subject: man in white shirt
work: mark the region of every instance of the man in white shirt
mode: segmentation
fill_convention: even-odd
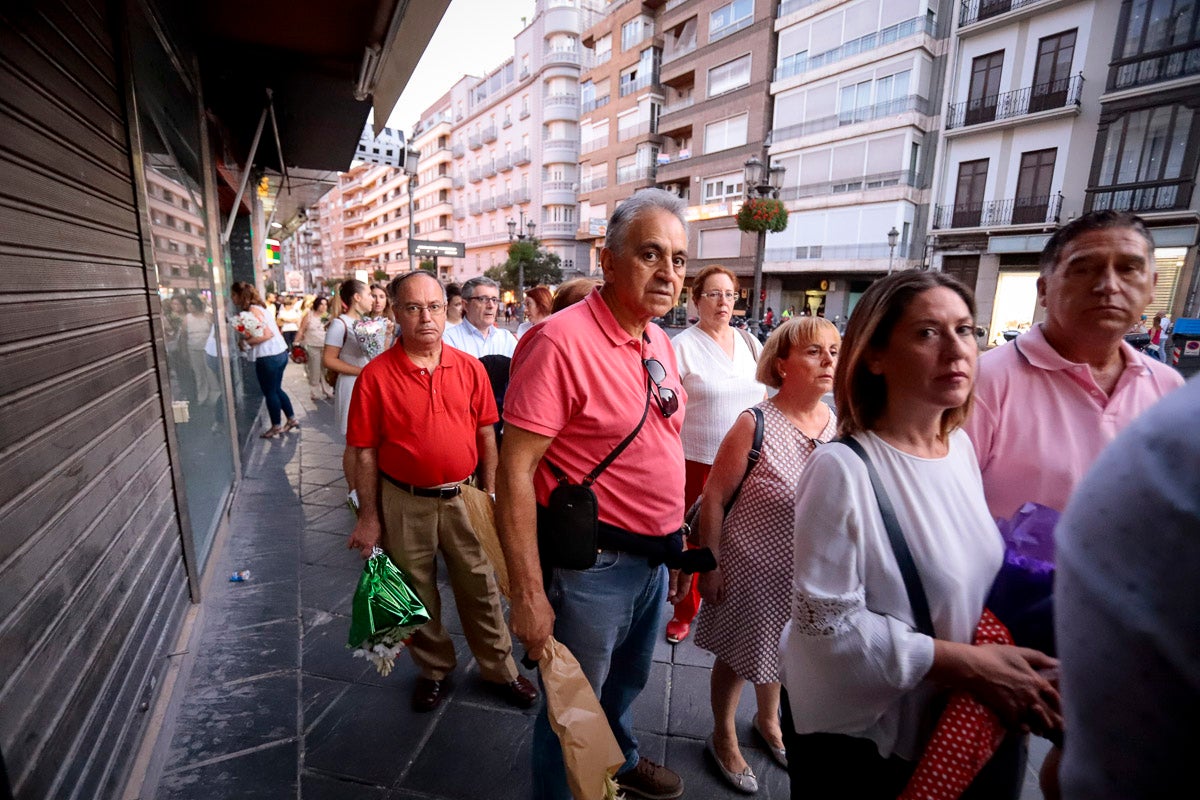
[[[443,336],[444,342],[481,360],[484,356],[497,355],[511,358],[517,341],[511,332],[495,326],[500,300],[499,286],[494,280],[484,277],[476,277],[466,282],[462,287],[462,294],[465,318],[462,324],[447,328]]]

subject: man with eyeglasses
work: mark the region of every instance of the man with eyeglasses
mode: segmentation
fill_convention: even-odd
[[[511,358],[517,341],[511,331],[495,326],[500,306],[499,285],[492,279],[480,276],[469,280],[462,285],[462,297],[464,312],[464,323],[446,329],[444,335],[445,342],[456,348],[479,358],[496,355]]]
[[[595,691],[627,760],[615,777],[625,796],[667,800],[683,794],[682,780],[673,772],[640,755],[629,709],[646,684],[667,595],[667,571],[663,564],[612,541],[651,546],[677,535],[683,520],[684,461],[680,435],[685,397],[669,338],[651,320],[672,310],[680,295],[686,269],[688,241],[682,200],[663,190],[647,189],[622,202],[611,217],[601,258],[604,286],[528,332],[513,365],[504,414],[505,436],[497,495],[497,519],[513,589],[511,626],[531,657],[538,659],[551,633],[573,653]],[[636,429],[636,434],[591,485],[597,499],[600,537],[594,566],[583,571],[554,567],[543,573],[537,534],[538,506],[546,506],[558,472],[578,485]],[[561,749],[543,710],[535,723],[533,737],[534,796],[540,800],[570,800]]]
[[[412,578],[414,590],[430,612],[431,621],[415,631],[407,649],[420,670],[412,695],[413,710],[425,713],[437,707],[445,695],[445,681],[457,664],[454,645],[440,619],[440,597],[436,582],[436,555],[441,553],[456,600],[466,639],[484,680],[495,685],[511,705],[527,709],[537,701],[537,689],[516,670],[494,574],[472,528],[460,486],[475,471],[480,488],[493,492],[497,455],[493,425],[498,417],[486,371],[478,360],[442,344],[447,299],[442,285],[429,272],[417,271],[396,277],[388,289],[397,315],[398,343],[362,369],[351,402],[347,438],[358,467],[360,511],[348,545],[368,558],[374,546],[381,546],[393,561]]]

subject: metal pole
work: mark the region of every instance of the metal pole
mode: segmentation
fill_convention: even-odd
[[[765,251],[766,230],[758,231],[758,237],[754,273],[754,286],[751,301],[751,318],[757,326],[757,321],[761,319],[761,310],[762,276]]]
[[[888,274],[890,275],[893,270],[893,265],[894,253],[895,245],[890,245],[889,261]]]
[[[410,272],[415,271],[415,257],[413,251],[413,230],[414,226],[413,215],[413,196],[415,189],[415,184],[416,176],[414,174],[409,176],[408,187],[408,229],[407,246]]]

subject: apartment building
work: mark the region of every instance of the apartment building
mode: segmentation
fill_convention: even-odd
[[[395,167],[369,163],[359,178],[355,192],[348,196],[344,210],[347,235],[347,265],[353,271],[364,270],[371,281],[377,273],[393,274],[409,270],[407,241],[408,215],[407,211],[410,176]]]
[[[1044,243],[1060,224],[1083,213],[1101,108],[1100,102],[1116,27],[1114,3],[1101,0],[1058,1],[1052,0],[971,0],[958,7],[951,37],[949,67],[946,75],[944,121],[933,187],[934,201],[930,238],[932,267],[956,276],[975,291],[979,324],[988,328],[988,343],[1003,343],[1003,331],[1022,329],[1035,322],[1038,258]]]
[[[453,118],[451,140],[453,171],[451,178],[455,238],[466,243],[467,255],[457,279],[468,279],[506,261],[509,242],[508,220],[516,221],[523,231],[531,220],[543,248],[558,255],[566,272],[574,269],[583,251],[576,242],[579,141],[579,78],[585,55],[578,39],[592,13],[587,0],[537,0],[533,20],[514,39],[514,56],[483,78],[464,77],[449,90]]]
[[[210,282],[208,278],[207,246],[201,201],[185,183],[172,179],[160,169],[147,169],[147,201],[159,295],[164,297],[177,292],[210,293]]]
[[[764,269],[767,306],[845,319],[868,283],[892,269],[916,268],[924,263],[929,200],[929,177],[933,170],[950,19],[959,3],[948,0],[785,0],[779,7],[775,24],[777,55],[771,90],[774,106],[769,159],[785,167],[781,196],[791,213],[787,230],[768,235]],[[889,233],[895,230],[897,245],[889,246]]]
[[[708,265],[721,264],[742,277],[743,293],[736,310],[749,309],[758,237],[740,232],[734,217],[745,197],[744,164],[751,156],[765,161],[764,143],[771,128],[772,102],[770,88],[776,61],[774,26],[777,4],[774,0],[701,0],[687,3],[659,2],[658,23],[663,33],[662,82],[665,100],[658,122],[658,132],[664,140],[657,167],[657,183],[687,199],[691,225],[689,272],[694,275]]]
[[[1125,0],[1120,5],[1108,68],[1095,81],[1103,84],[1095,149],[1087,174],[1085,210],[1114,208],[1133,212],[1145,219],[1153,234],[1159,279],[1150,313],[1163,309],[1176,317],[1200,317],[1200,274],[1197,270],[1197,243],[1200,239],[1200,198],[1195,191],[1200,159],[1200,5],[1190,0]]]
[[[412,207],[412,238],[425,241],[453,241],[452,164],[451,140],[452,136],[451,96],[449,91],[424,112],[413,130],[411,143],[418,155]],[[438,276],[453,281],[463,268],[463,260],[441,257],[436,259]],[[414,256],[413,262],[416,266],[429,258]]]
[[[316,221],[321,258],[327,280],[341,277],[345,273],[344,250],[344,238],[343,201],[340,175],[339,180],[322,196],[316,205],[317,215]]]
[[[653,186],[663,141],[657,127],[665,96],[661,80],[663,37],[657,33],[653,4],[620,0],[612,1],[584,32],[581,40],[588,57],[580,79],[579,120],[579,205],[578,238],[587,252],[585,272],[597,272],[608,218],[618,203],[638,189]]]

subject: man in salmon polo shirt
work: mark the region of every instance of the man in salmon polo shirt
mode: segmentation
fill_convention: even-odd
[[[556,481],[547,463],[552,463],[577,485],[646,419],[638,433],[593,484],[601,527],[642,536],[641,542],[663,542],[682,527],[684,464],[680,433],[685,398],[668,336],[650,320],[668,312],[679,299],[686,269],[688,241],[682,200],[666,191],[647,188],[624,201],[611,216],[600,260],[604,275],[604,286],[530,331],[513,363],[504,411],[505,435],[498,488],[497,518],[512,585],[511,627],[531,657],[537,659],[551,634],[574,654],[598,696],[627,761],[615,777],[625,796],[667,800],[681,796],[684,787],[678,775],[640,755],[630,707],[647,682],[667,592],[667,569],[652,559],[615,548],[599,550],[592,569],[552,569],[545,585],[537,538],[537,508],[545,505]],[[570,800],[561,750],[543,707],[533,731],[533,796],[539,800]]]
[[[1134,349],[1122,338],[1152,300],[1157,277],[1152,237],[1141,218],[1124,212],[1091,212],[1063,226],[1049,239],[1040,256],[1039,301],[1045,309],[1045,320],[1014,340],[979,357],[973,409],[965,425],[977,453],[986,499],[993,517],[1005,520],[1030,501],[1063,512],[1075,487],[1108,443],[1140,414],[1184,382],[1179,372]],[[1042,776],[1046,789],[1052,788],[1060,751],[1054,749],[1047,759]]]
[[[493,492],[497,454],[493,425],[499,419],[486,372],[477,359],[441,343],[446,314],[446,294],[439,281],[428,272],[418,271],[394,279],[390,287],[400,341],[366,366],[357,381],[351,402],[347,438],[358,464],[360,511],[348,545],[368,556],[377,544],[412,578],[414,590],[428,610],[432,620],[416,630],[407,649],[421,672],[411,696],[414,711],[431,711],[444,699],[446,678],[456,666],[455,648],[440,619],[440,598],[436,583],[436,556],[440,551],[454,592],[466,639],[484,680],[493,684],[511,705],[529,709],[539,696],[535,687],[516,670],[494,574],[470,524],[460,485],[477,469],[480,488]]]

